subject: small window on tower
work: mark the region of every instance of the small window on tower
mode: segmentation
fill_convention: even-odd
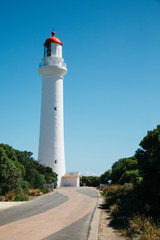
[[[55,160],[55,164],[57,164],[57,160]]]
[[[54,110],[57,110],[57,107],[54,107]]]

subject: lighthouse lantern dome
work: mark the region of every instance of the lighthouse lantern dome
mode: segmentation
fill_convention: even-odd
[[[62,47],[63,45],[60,39],[56,37],[55,38],[55,33],[54,31],[50,34],[52,34],[52,37],[50,37],[45,41],[44,46],[44,57],[58,57],[62,58]]]

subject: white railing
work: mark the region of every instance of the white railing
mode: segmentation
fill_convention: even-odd
[[[42,61],[39,65],[39,67],[50,66],[57,66],[61,67],[66,68],[66,63],[62,62],[65,61],[61,58],[48,57],[43,59],[42,60]]]

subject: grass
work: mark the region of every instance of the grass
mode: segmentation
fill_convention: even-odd
[[[160,221],[154,220],[153,218],[144,216],[145,215],[139,216],[141,215],[135,215],[134,217],[130,219],[128,228],[126,230],[126,235],[132,237],[136,238],[140,240],[159,240],[160,238]]]
[[[30,189],[28,195],[31,196],[38,196],[42,195],[42,193],[40,189]]]
[[[15,192],[12,191],[8,192],[5,196],[6,200],[9,201],[14,201],[14,200],[16,196]]]
[[[5,194],[5,196],[0,195],[0,201],[26,201],[31,200],[38,196],[40,196],[49,192],[51,191],[46,187],[41,188],[43,189],[30,189],[27,193],[21,192],[17,193],[13,191],[9,191],[9,192]]]

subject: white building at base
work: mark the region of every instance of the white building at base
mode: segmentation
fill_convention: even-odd
[[[64,63],[64,59],[62,57],[62,43],[60,39],[55,36],[55,32],[52,32],[52,36],[47,39],[44,44],[44,57],[41,62],[39,66],[39,73],[42,77],[42,89],[41,112],[40,129],[39,148],[38,159],[41,164],[51,167],[58,175],[58,187],[63,186],[79,186],[80,173],[66,173],[65,163],[64,142],[64,134],[63,111],[63,82],[64,76],[67,72],[66,63]]]
[[[62,177],[63,181],[63,185],[65,186],[74,187],[72,186],[76,187],[79,187],[80,185],[80,179],[81,175],[80,172],[66,172]]]

